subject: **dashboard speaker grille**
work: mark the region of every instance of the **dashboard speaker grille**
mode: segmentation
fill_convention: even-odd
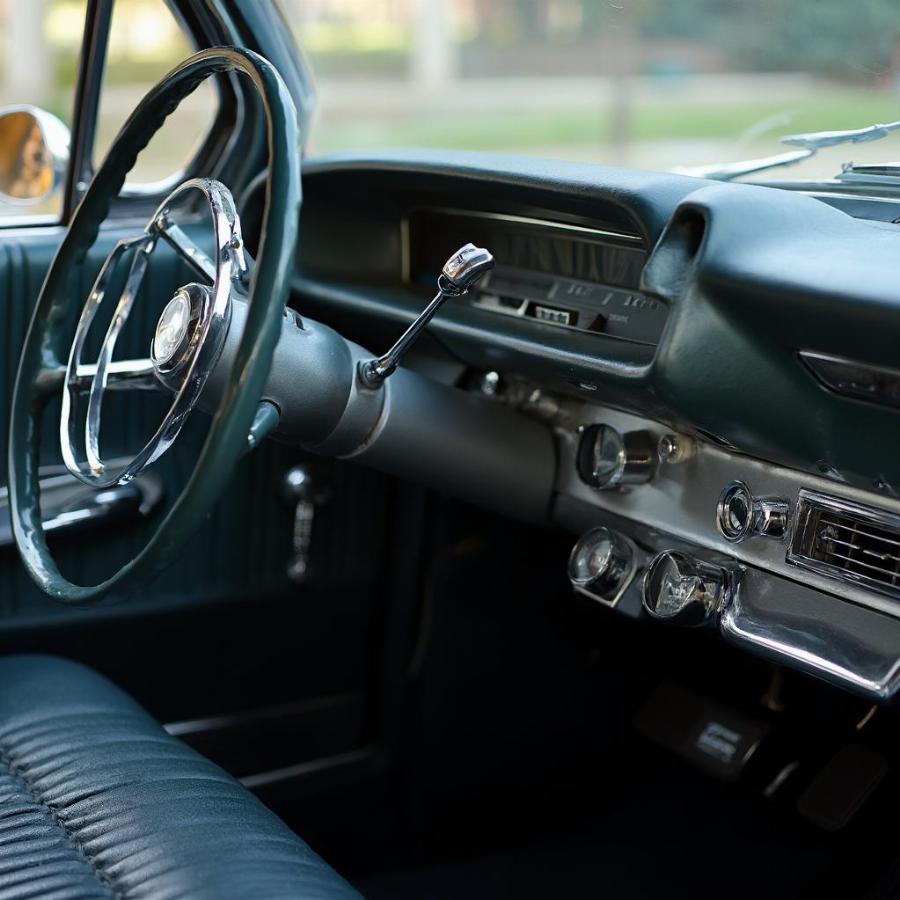
[[[900,596],[900,517],[875,508],[804,490],[799,495],[795,528],[787,558],[788,562],[832,577],[895,596]]]

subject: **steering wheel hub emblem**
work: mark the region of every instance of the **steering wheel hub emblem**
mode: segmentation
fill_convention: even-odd
[[[243,293],[248,271],[238,217],[229,190],[213,179],[191,179],[174,190],[154,214],[141,235],[120,241],[104,262],[83,309],[68,360],[60,424],[60,437],[63,460],[72,475],[95,487],[106,487],[127,482],[160,457],[174,442],[201,393],[222,352],[230,320],[232,292]],[[210,285],[191,283],[179,289],[161,314],[151,346],[150,359],[115,364],[112,359],[115,344],[136,299],[151,255],[161,239],[173,247],[185,263]],[[174,399],[161,424],[145,446],[125,464],[109,467],[102,459],[99,438],[104,391],[113,388],[145,387],[150,376],[174,392]],[[202,192],[212,214],[216,251],[212,259],[172,220],[172,206],[188,191]],[[85,365],[81,359],[92,323],[107,293],[117,266],[128,253],[133,253],[128,275],[94,366]],[[83,394],[88,396],[83,435],[79,435]]]
[[[191,305],[189,296],[185,289],[180,289],[165,308],[158,322],[152,346],[151,357],[156,367],[164,366],[171,360],[182,347],[188,334],[191,312]]]
[[[150,354],[155,373],[163,383],[173,389],[178,388],[178,378],[184,371],[196,351],[205,309],[211,308],[212,292],[208,286],[196,283],[190,283],[180,288],[164,309],[157,323]]]

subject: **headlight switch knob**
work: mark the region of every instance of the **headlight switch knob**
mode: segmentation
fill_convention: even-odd
[[[640,430],[623,433],[607,424],[594,424],[582,428],[576,462],[579,476],[587,484],[599,490],[613,490],[629,485],[646,483],[654,476],[657,460],[656,443],[649,432]]]

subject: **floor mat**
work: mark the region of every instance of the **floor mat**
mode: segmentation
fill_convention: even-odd
[[[731,900],[793,898],[801,897],[822,873],[830,860],[826,846],[816,834],[777,819],[764,807],[749,803],[736,803],[734,794],[684,770],[678,783],[644,784],[625,805],[615,803],[593,826],[454,862],[391,872],[357,880],[357,886],[369,900],[416,898],[420,900],[523,900],[557,898],[690,898],[694,899],[727,897]]]

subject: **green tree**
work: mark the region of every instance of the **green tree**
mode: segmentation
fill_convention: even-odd
[[[734,59],[737,67],[766,71],[806,71],[863,81],[875,80],[885,75],[894,64],[900,43],[900,2],[896,0],[726,0],[657,0],[651,6],[640,0],[641,11],[638,27],[641,34],[648,37],[676,37],[701,40],[719,47]]]

